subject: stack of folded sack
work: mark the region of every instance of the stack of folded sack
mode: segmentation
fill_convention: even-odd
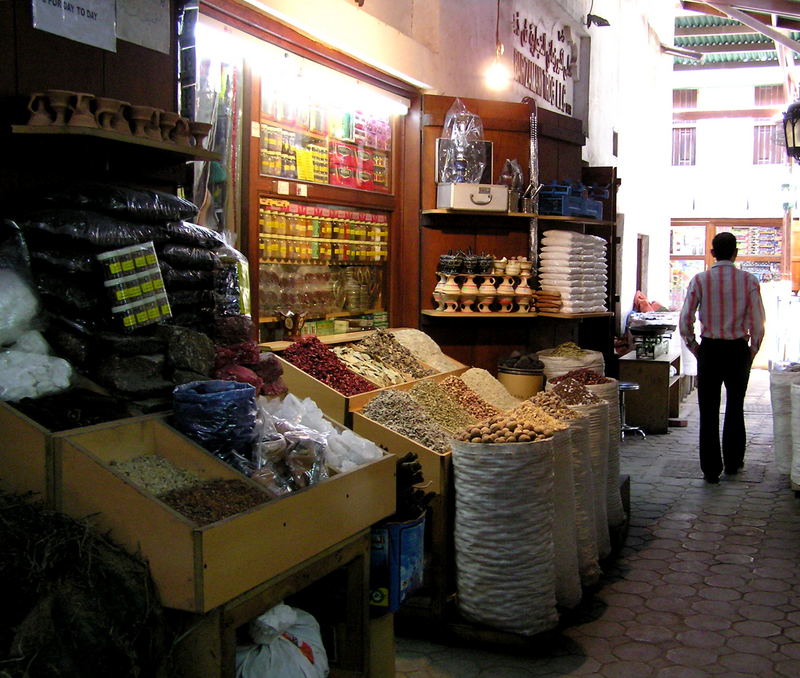
[[[538,290],[533,292],[533,296],[535,301],[535,306],[537,311],[548,312],[560,312],[562,307],[561,295],[560,292],[550,291]]]
[[[606,312],[607,281],[606,241],[600,237],[567,231],[557,230],[548,230],[543,233],[539,258],[539,281],[541,290],[545,292],[560,293],[561,305],[560,311],[564,313]]]

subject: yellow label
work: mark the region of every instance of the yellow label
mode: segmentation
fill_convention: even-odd
[[[122,266],[120,262],[113,262],[109,265],[109,269],[110,273],[114,275],[119,274],[122,270]]]

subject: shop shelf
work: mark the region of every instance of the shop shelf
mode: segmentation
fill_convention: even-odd
[[[154,419],[76,433],[58,440],[55,455],[57,507],[75,518],[89,516],[98,529],[109,532],[112,539],[133,552],[139,552],[147,561],[165,607],[200,613],[208,612],[372,525],[395,512],[395,458],[390,455],[281,498],[271,500],[250,510],[202,527],[172,509],[151,494],[115,472],[112,461],[122,461],[144,454],[157,454],[204,479],[239,479],[260,487],[162,421]]]
[[[440,311],[429,309],[424,309],[420,312],[424,315],[434,317],[459,318],[471,319],[488,318],[521,319],[527,319],[537,317],[544,317],[570,319],[576,319],[613,316],[612,312],[571,313],[539,312],[518,313],[514,312],[505,313],[501,312],[479,313],[481,312],[452,312]]]

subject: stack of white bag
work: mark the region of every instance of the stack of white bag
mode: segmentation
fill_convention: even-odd
[[[602,312],[606,310],[607,265],[606,256],[606,241],[600,237],[563,230],[548,230],[543,233],[539,258],[539,281],[542,291],[560,291],[562,303],[561,313],[571,313]]]

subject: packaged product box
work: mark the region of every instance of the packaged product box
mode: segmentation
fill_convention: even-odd
[[[356,147],[354,145],[335,140],[330,142],[329,151],[329,163],[331,167],[347,167],[352,169],[356,169],[357,165]]]
[[[373,527],[371,532],[370,583],[370,604],[375,608],[389,612],[395,612],[409,595],[420,588],[423,584],[425,512],[416,519],[410,521],[382,523]]]
[[[356,181],[355,170],[349,167],[343,166],[331,166],[330,183],[335,186],[356,187]]]

